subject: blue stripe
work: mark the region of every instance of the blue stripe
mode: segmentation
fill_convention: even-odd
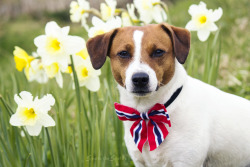
[[[154,131],[156,135],[158,143],[159,146],[162,142],[162,137],[157,127],[157,126],[154,121],[151,120],[151,122],[154,126]]]
[[[135,115],[132,116],[124,114],[125,113],[120,113],[116,111],[117,115],[122,117],[123,116],[124,116],[129,119],[135,118],[134,119],[140,118],[140,116],[135,114]]]
[[[146,113],[142,113],[142,116],[144,120],[145,120],[149,119],[146,117]]]
[[[149,116],[153,116],[159,114],[165,114],[165,111],[163,111],[153,110],[149,115]]]
[[[134,139],[136,145],[137,144],[139,137],[139,132],[142,127],[141,122],[140,120],[140,123],[136,126],[140,125],[139,126],[136,130],[134,135]]]

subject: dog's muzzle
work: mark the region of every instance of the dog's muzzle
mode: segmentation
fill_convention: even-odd
[[[132,81],[134,89],[133,88],[133,93],[140,94],[138,95],[143,95],[150,92],[148,87],[150,86],[148,86],[149,82],[149,75],[147,73],[139,72],[141,73],[136,73],[132,75]]]

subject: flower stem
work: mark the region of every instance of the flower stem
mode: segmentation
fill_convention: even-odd
[[[79,133],[80,137],[79,144],[79,156],[81,156],[83,151],[83,133],[82,129],[81,112],[81,97],[79,83],[76,71],[75,72],[75,68],[73,58],[71,54],[70,56],[72,68],[72,71],[74,80],[76,96],[77,100],[78,116]],[[78,166],[82,166],[82,162],[80,161],[78,165]]]
[[[82,108],[81,105],[81,100],[80,89],[77,75],[75,70],[74,63],[71,55],[71,63],[72,69],[74,80],[76,95],[77,97],[78,109],[80,113]],[[86,118],[91,135],[92,133],[92,128],[91,130],[90,120],[88,119],[86,107],[85,107],[83,103],[84,110],[84,114]]]
[[[10,117],[13,113],[14,115],[14,112],[13,111],[4,100],[2,96],[0,94],[0,99],[6,110],[8,111]]]
[[[92,9],[88,10],[88,12],[95,15],[100,18],[102,18],[102,16],[100,12],[94,8],[90,8]]]
[[[168,19],[168,23],[171,24],[171,20],[168,7],[166,3],[162,2],[160,2],[160,4],[163,8],[165,12],[167,15]]]
[[[54,158],[52,146],[49,133],[47,128],[45,128],[46,133],[48,140],[50,148],[52,159],[54,167],[55,167],[55,159]]]

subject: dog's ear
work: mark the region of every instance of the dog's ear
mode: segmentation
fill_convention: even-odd
[[[184,64],[189,52],[190,46],[190,32],[187,30],[183,28],[180,28],[169,25],[165,23],[164,23],[162,24],[161,25],[162,29],[169,35],[172,41],[173,48],[174,52],[174,54],[179,62],[179,63]]]
[[[87,48],[91,61],[92,65],[94,69],[99,69],[102,67],[106,60],[106,57],[109,53],[112,43],[113,39],[115,36],[118,30],[119,29],[115,29],[111,31],[101,35],[99,35],[89,39],[87,42]]]

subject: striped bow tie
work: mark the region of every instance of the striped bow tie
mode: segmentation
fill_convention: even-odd
[[[153,106],[149,111],[145,113],[141,113],[134,109],[123,105],[121,104],[115,103],[115,109],[119,119],[123,121],[135,121],[132,126],[130,130],[132,136],[136,145],[141,152],[144,144],[148,139],[149,146],[151,151],[155,149],[161,144],[168,134],[168,131],[165,125],[166,124],[168,124],[171,128],[171,124],[169,116],[166,109],[164,105],[158,103]],[[148,120],[148,122],[146,125],[146,120]]]

